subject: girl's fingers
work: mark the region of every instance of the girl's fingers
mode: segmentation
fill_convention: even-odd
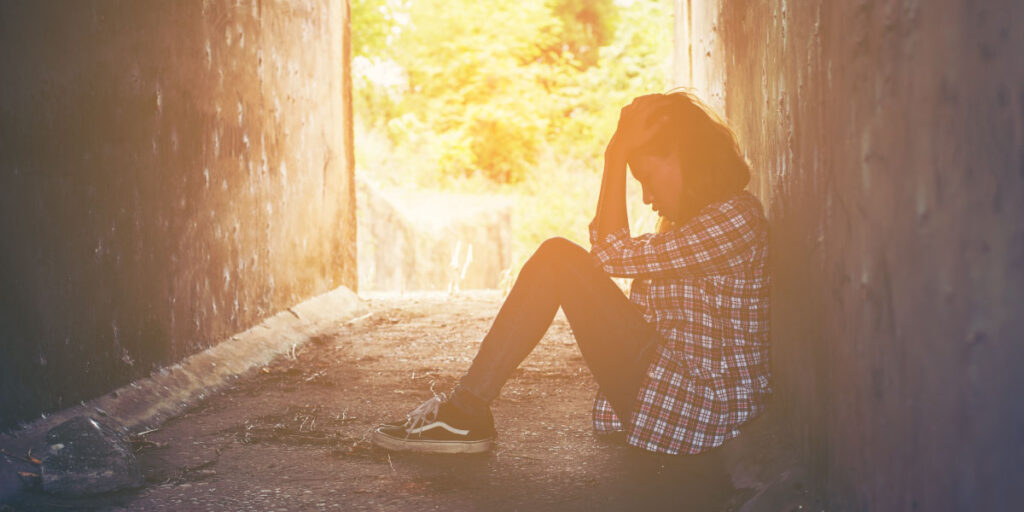
[[[621,108],[618,127],[609,144],[613,142],[628,149],[641,144],[652,138],[664,125],[668,120],[668,116],[663,112],[659,113],[658,109],[664,106],[663,97],[659,93],[635,97],[631,103]]]

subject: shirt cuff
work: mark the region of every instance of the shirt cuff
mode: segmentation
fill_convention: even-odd
[[[602,267],[611,259],[615,256],[616,251],[621,250],[620,243],[623,239],[629,238],[630,233],[628,227],[622,227],[607,234],[602,238],[598,236],[596,228],[591,226],[591,253]]]
[[[603,238],[599,238],[596,222],[592,222],[589,227],[590,242],[592,249],[599,245],[607,245],[622,237],[629,237],[629,227],[621,227],[607,234]]]

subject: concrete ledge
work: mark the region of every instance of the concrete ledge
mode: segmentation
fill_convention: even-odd
[[[42,446],[45,433],[51,428],[73,417],[80,415],[109,417],[136,431],[152,428],[196,405],[211,393],[216,391],[245,371],[266,364],[275,357],[327,332],[340,323],[366,312],[367,308],[355,293],[343,286],[273,315],[258,324],[176,364],[156,371],[148,377],[131,383],[100,397],[37,419],[20,430],[0,435],[0,447],[12,454],[24,455],[29,448]],[[13,463],[5,457],[0,457],[0,500],[20,486]],[[19,464],[17,470],[29,470]]]

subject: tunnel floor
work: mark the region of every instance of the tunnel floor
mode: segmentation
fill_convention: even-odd
[[[736,510],[750,492],[734,489],[718,453],[698,456],[661,456],[626,447],[620,440],[597,438],[591,428],[590,413],[596,385],[579,354],[566,321],[561,313],[538,347],[507,384],[492,407],[499,435],[495,451],[482,455],[439,456],[387,453],[369,444],[369,434],[376,424],[401,417],[435,392],[448,391],[468,364],[502,301],[498,292],[474,292],[451,298],[443,294],[375,295],[368,298],[372,314],[347,323],[237,380],[233,386],[139,439],[140,457],[147,485],[136,491],[70,501],[27,492],[10,505],[14,510],[45,508],[112,510],[472,510],[617,510],[625,509]]]

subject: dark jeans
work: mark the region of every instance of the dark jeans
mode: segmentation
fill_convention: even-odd
[[[563,309],[584,359],[619,418],[624,422],[629,422],[634,401],[657,344],[658,334],[606,273],[596,266],[593,258],[583,247],[563,238],[553,238],[545,241],[525,264],[480,347],[479,351],[467,373],[458,384],[452,398],[453,404],[467,412],[477,413],[494,399],[512,372],[535,347],[550,325],[559,307]]]

